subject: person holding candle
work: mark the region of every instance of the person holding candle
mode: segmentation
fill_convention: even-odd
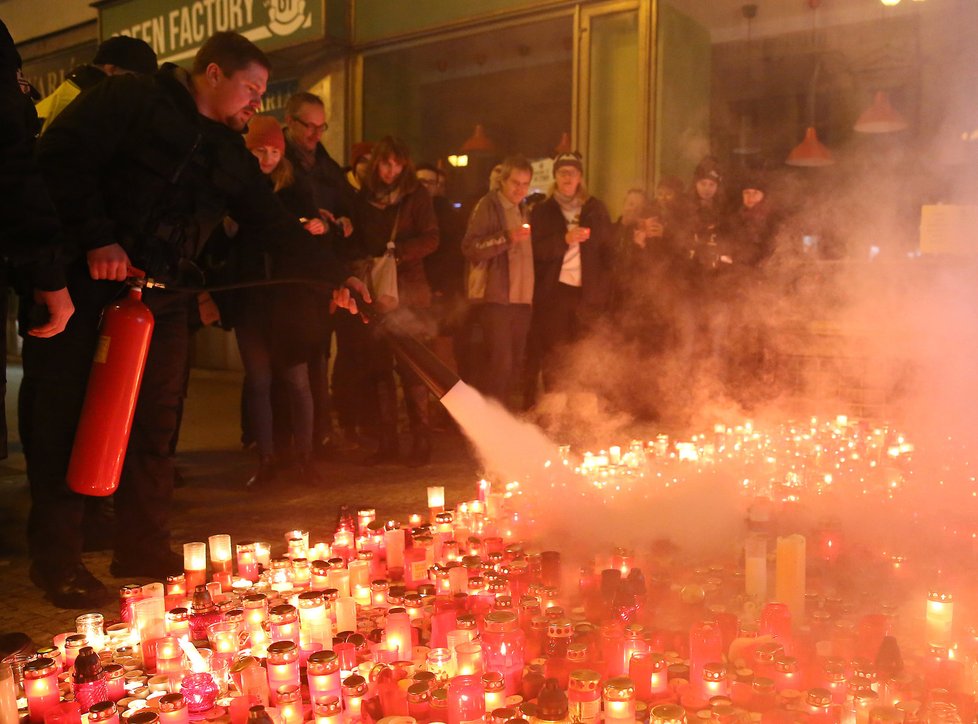
[[[492,189],[480,199],[473,210],[462,243],[462,251],[467,260],[467,295],[470,302],[481,304],[480,318],[488,348],[488,358],[479,386],[488,394],[508,406],[514,383],[523,364],[530,325],[534,289],[533,254],[528,214],[524,201],[529,191],[533,170],[528,160],[522,156],[511,156],[503,161],[497,190]]]
[[[354,307],[344,283],[366,291],[357,279],[344,280],[345,265],[317,244],[294,216],[281,206],[239,136],[256,112],[268,82],[270,63],[261,50],[239,33],[219,32],[202,44],[189,71],[168,64],[154,76],[121,75],[108,78],[78,97],[55,120],[38,143],[37,159],[58,212],[79,253],[68,267],[68,287],[76,310],[63,333],[47,339],[28,336],[24,343],[19,420],[33,502],[28,528],[33,580],[57,606],[76,607],[103,603],[106,588],[90,574],[81,578],[81,517],[85,500],[66,486],[67,471],[93,358],[99,343],[99,319],[105,306],[118,297],[121,287],[136,266],[154,278],[175,281],[201,254],[204,241],[228,209],[243,227],[251,227],[271,247],[286,240],[308,251],[308,268],[326,275],[337,288],[334,300],[343,307]],[[147,577],[161,580],[182,570],[182,558],[171,550],[169,512],[174,480],[172,443],[183,393],[190,336],[188,322],[193,296],[152,289],[141,297],[156,319],[115,501],[118,521],[111,573],[118,577]]]
[[[531,216],[535,272],[532,334],[538,335],[539,351],[545,389],[551,391],[558,386],[557,354],[561,348],[578,340],[606,307],[610,288],[610,276],[614,250],[612,223],[606,205],[588,192],[583,182],[583,158],[575,151],[556,156],[553,165],[554,184],[547,199],[534,207]]]

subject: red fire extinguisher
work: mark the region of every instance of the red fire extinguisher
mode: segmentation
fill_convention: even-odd
[[[153,314],[141,300],[142,284],[131,279],[127,296],[111,303],[105,308],[80,420],[76,432],[67,474],[68,486],[76,493],[94,496],[110,496],[118,487],[154,324]],[[145,276],[140,270],[131,270],[135,278]]]

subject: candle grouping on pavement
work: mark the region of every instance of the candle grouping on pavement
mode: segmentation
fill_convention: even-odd
[[[762,431],[747,423],[676,442],[663,436],[573,458],[563,448],[561,466],[575,473],[559,482],[581,496],[624,496],[630,488],[680,485],[691,476],[730,468],[750,504],[726,560],[696,561],[650,533],[644,544],[596,551],[582,561],[561,555],[560,542],[534,539],[534,503],[524,483],[480,480],[474,498],[447,507],[444,487],[428,487],[425,512],[401,521],[379,519],[375,509],[343,510],[328,538],[305,528],[286,531],[280,543],[233,541],[224,533],[184,545],[185,573],[161,583],[123,586],[117,623],[88,613],[50,649],[20,665],[19,714],[36,723],[74,712],[85,722],[149,721],[149,713],[165,724],[207,720],[386,724],[568,722],[796,721],[857,723],[937,721],[947,714],[973,721],[978,683],[978,632],[964,573],[930,570],[909,558],[846,549],[843,536],[825,526],[802,528],[785,507],[841,487],[894,495],[912,476],[913,447],[899,433],[838,418]],[[960,558],[973,566],[970,550]]]

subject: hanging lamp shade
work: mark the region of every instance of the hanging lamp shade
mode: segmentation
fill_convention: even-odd
[[[565,153],[569,153],[573,150],[572,148],[570,136],[569,132],[565,131],[562,134],[558,143],[554,149],[555,156]]]
[[[909,127],[903,116],[894,109],[890,103],[888,95],[885,91],[877,91],[871,106],[862,113],[854,126],[854,130],[861,133],[876,134],[888,133],[901,131]]]
[[[803,141],[793,149],[786,160],[787,165],[803,167],[821,167],[831,165],[835,163],[834,157],[830,150],[819,141],[814,127],[808,127]]]
[[[476,124],[473,134],[463,143],[460,149],[461,153],[484,152],[492,152],[496,150],[495,144],[490,140],[486,134],[482,124]]]

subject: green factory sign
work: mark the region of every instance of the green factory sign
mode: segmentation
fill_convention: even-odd
[[[192,58],[202,43],[216,31],[233,31],[240,33],[265,50],[272,50],[323,38],[325,34],[324,0],[121,0],[114,2],[99,3],[99,35],[102,40],[115,35],[126,35],[143,39],[153,47],[160,61],[178,62]]]

